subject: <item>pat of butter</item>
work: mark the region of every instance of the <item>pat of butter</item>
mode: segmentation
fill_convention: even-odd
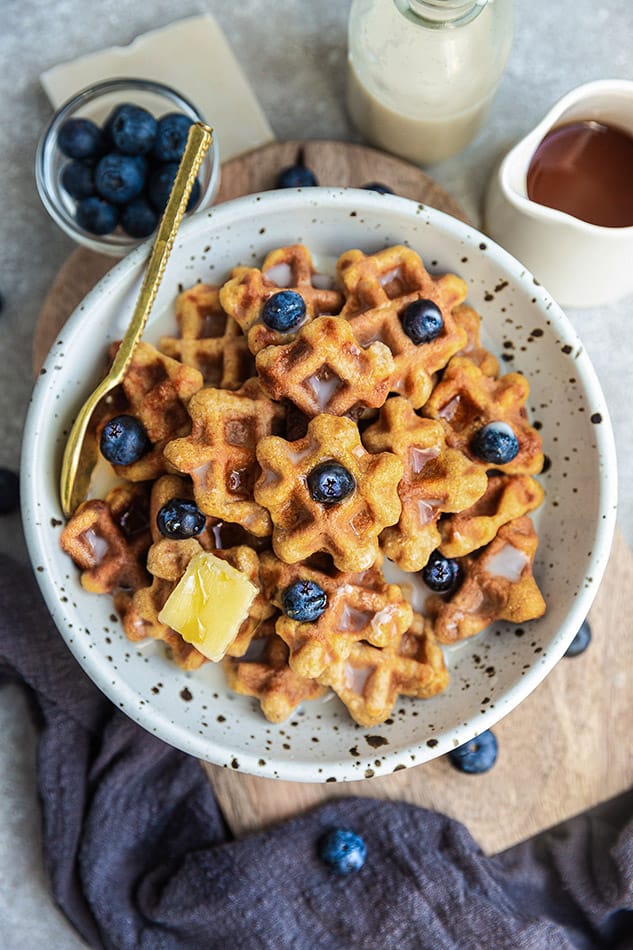
[[[256,586],[241,572],[223,560],[208,552],[200,552],[191,559],[185,573],[169,597],[159,615],[159,620],[176,631],[189,643],[210,660],[217,661],[223,657],[228,647],[234,640],[258,592]]]

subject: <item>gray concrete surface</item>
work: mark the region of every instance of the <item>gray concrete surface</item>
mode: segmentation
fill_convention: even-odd
[[[6,304],[0,319],[0,465],[18,468],[22,427],[31,388],[30,352],[33,327],[40,303],[57,270],[72,249],[71,242],[57,229],[38,202],[32,170],[36,142],[50,110],[38,83],[38,75],[52,64],[114,44],[125,44],[139,34],[183,16],[207,10],[216,15],[255,89],[279,139],[309,137],[359,140],[347,121],[343,101],[346,23],[350,0],[286,0],[282,3],[246,0],[234,5],[217,0],[148,0],[141,4],[127,0],[102,0],[96,5],[75,0],[3,0],[0,34],[0,210],[0,289]],[[477,221],[486,184],[498,158],[544,114],[553,102],[574,85],[599,77],[633,78],[633,7],[628,0],[515,0],[515,40],[507,69],[487,125],[465,152],[431,170]],[[0,691],[0,945],[6,950],[27,950],[45,945],[61,950],[82,945],[50,900],[40,852],[39,814],[35,788],[35,735],[18,689],[13,687]],[[633,481],[626,477],[633,465],[633,449],[628,401],[633,387],[632,298],[600,310],[569,312],[595,365],[605,391],[617,438],[621,483],[620,524],[629,542],[633,544]],[[26,559],[18,516],[0,520],[0,549]]]

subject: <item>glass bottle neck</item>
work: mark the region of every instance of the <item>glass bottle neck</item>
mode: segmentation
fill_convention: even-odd
[[[452,28],[464,25],[477,17],[491,0],[395,0],[396,6],[407,18],[420,25],[432,28],[440,28],[445,27]]]

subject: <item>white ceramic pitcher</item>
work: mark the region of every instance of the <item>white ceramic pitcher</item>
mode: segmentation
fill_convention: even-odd
[[[485,226],[488,233],[525,265],[561,305],[573,307],[590,307],[613,302],[633,292],[633,226],[616,228],[592,225],[569,214],[536,203],[527,197],[527,171],[538,145],[552,128],[571,121],[596,120],[633,134],[633,81],[612,79],[589,82],[570,91],[547,113],[540,123],[506,155],[491,181],[486,199]]]

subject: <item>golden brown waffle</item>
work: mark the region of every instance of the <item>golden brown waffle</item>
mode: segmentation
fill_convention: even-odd
[[[255,486],[255,500],[269,511],[273,525],[273,548],[277,556],[288,563],[295,563],[322,551],[331,555],[335,565],[340,571],[360,571],[372,566],[381,558],[377,539],[383,528],[397,521],[402,508],[396,488],[402,475],[402,463],[392,453],[370,454],[362,446],[357,426],[351,419],[322,414],[311,421],[305,438],[292,442],[274,436],[262,439],[257,448],[257,457],[262,473]],[[311,498],[307,480],[313,468],[325,461],[337,461],[354,477],[356,486],[350,495],[338,503],[327,506]]]
[[[440,520],[439,529],[442,539],[439,548],[443,555],[450,558],[462,557],[491,542],[501,526],[534,510],[542,503],[544,496],[543,489],[535,479],[529,476],[510,476],[499,474],[491,474],[488,479],[488,485],[485,493],[472,506]]]
[[[468,358],[459,356],[451,360],[422,411],[425,416],[441,420],[446,427],[448,444],[464,452],[471,460],[509,474],[535,474],[541,471],[543,463],[542,443],[538,432],[529,424],[525,404],[529,394],[528,380],[520,373],[509,373],[497,379],[489,378]],[[519,442],[519,452],[511,462],[498,465],[483,462],[470,450],[471,441],[476,432],[484,426],[493,422],[502,422],[510,425]]]
[[[475,363],[485,375],[493,377],[499,376],[499,363],[495,356],[483,346],[480,339],[481,317],[473,308],[464,303],[454,308],[453,315],[456,323],[465,330],[467,337],[466,345],[454,355],[465,356]]]
[[[338,314],[342,305],[342,296],[338,290],[314,285],[321,283],[315,271],[310,253],[304,245],[296,244],[274,250],[267,255],[261,268],[238,267],[233,270],[231,278],[221,287],[220,300],[226,312],[234,318],[247,336],[249,347],[255,355],[266,346],[283,344],[294,338],[300,326],[323,314]],[[303,322],[285,333],[270,328],[261,321],[262,308],[267,300],[282,289],[292,290],[300,294],[306,304],[306,314]]]
[[[324,413],[358,416],[368,407],[375,408],[383,404],[388,394],[394,365],[390,350],[378,341],[364,349],[360,347],[349,324],[340,318],[323,316],[316,319],[304,327],[293,342],[284,345],[270,346],[257,354],[256,365],[262,387],[274,400],[288,398],[309,417]]]
[[[145,567],[145,556],[150,543],[148,520],[148,501],[146,485],[129,485],[115,487],[105,498],[88,500],[79,506],[62,531],[60,544],[82,571],[81,583],[86,590],[96,593],[116,593],[122,591],[134,591],[146,585],[148,577]]]
[[[179,294],[176,303],[176,317],[179,333],[178,337],[162,336],[158,343],[158,349],[166,355],[198,370],[202,375],[205,384],[218,388],[234,390],[239,388],[246,380],[254,375],[254,360],[250,352],[246,338],[238,324],[226,314],[220,303],[218,286],[203,283],[199,283]]]
[[[423,406],[431,391],[434,374],[445,366],[451,357],[467,343],[466,331],[457,324],[452,314],[453,308],[465,299],[467,291],[465,282],[453,273],[434,278],[427,272],[419,255],[408,247],[394,246],[372,255],[366,255],[359,250],[348,251],[338,259],[337,271],[347,299],[340,314],[348,319],[356,339],[365,348],[377,340],[387,345],[393,355],[394,367],[390,385],[391,390],[407,398],[415,408]],[[417,345],[407,336],[402,327],[400,316],[408,305],[420,299],[432,300],[442,312],[444,326],[438,337],[430,342]]]
[[[322,684],[330,686],[343,702],[354,720],[360,725],[367,727],[375,726],[385,721],[391,713],[399,695],[429,698],[443,691],[448,684],[449,677],[441,650],[436,643],[430,625],[420,616],[414,615],[411,626],[392,646],[380,649],[363,642],[354,644],[348,656],[331,664],[319,679]]]
[[[195,538],[207,552],[247,545],[257,551],[269,546],[268,539],[256,537],[238,525],[207,516],[205,529]],[[163,505],[176,499],[195,501],[192,482],[188,477],[177,475],[165,475],[152,482],[150,500],[150,526],[154,543],[162,538],[157,523],[157,515]]]
[[[388,400],[381,410],[378,421],[370,426],[363,434],[363,443],[372,452],[390,451],[402,461],[404,473],[397,489],[402,505],[401,515],[396,525],[385,528],[380,537],[380,545],[386,556],[404,570],[412,572],[421,570],[441,540],[437,524],[441,513],[461,510],[473,504],[486,490],[487,477],[481,466],[473,463],[461,452],[446,446],[444,430],[440,422],[420,418],[406,399],[395,397]]]
[[[113,466],[118,475],[132,481],[146,481],[156,478],[166,471],[163,448],[169,440],[185,434],[190,427],[187,405],[192,395],[200,389],[203,383],[202,375],[198,371],[164,355],[151,345],[142,341],[137,345],[121,386],[121,393],[113,397],[112,402],[117,408],[102,420],[101,428],[107,419],[122,412],[132,415],[141,421],[152,444],[151,449],[136,462],[129,465],[119,465]],[[116,342],[110,348],[110,358],[113,359],[120,343]]]
[[[412,618],[412,610],[398,586],[386,582],[380,569],[373,568],[357,573],[345,573],[334,570],[324,570],[309,564],[287,565],[268,552],[261,555],[261,573],[264,596],[283,611],[282,598],[284,591],[296,581],[311,581],[317,584],[327,596],[327,608],[315,622],[299,622],[282,613],[276,621],[276,631],[290,649],[290,665],[295,672],[304,678],[317,678],[334,660],[345,659],[355,642],[364,640],[377,646],[386,646],[398,639],[409,628]]]
[[[264,714],[269,721],[276,723],[282,722],[304,701],[320,698],[326,690],[313,680],[304,679],[291,669],[288,663],[288,648],[281,638],[274,633],[273,621],[266,621],[260,628],[247,653],[243,658],[226,657],[222,663],[228,686],[240,694],[257,698]]]
[[[175,662],[185,669],[195,669],[208,660],[193,646],[185,642],[177,632],[159,620],[159,615],[171,593],[185,572],[190,560],[204,549],[197,539],[173,540],[163,538],[152,545],[147,556],[148,569],[153,578],[151,586],[137,591],[124,615],[123,622],[126,634],[130,640],[143,640],[148,637],[165,642]],[[253,602],[236,638],[227,650],[227,655],[240,656],[244,653],[261,622],[275,613],[275,608],[259,593]],[[212,552],[244,573],[257,587],[261,589],[258,554],[249,547],[240,546]]]
[[[523,516],[501,527],[496,537],[488,546],[462,560],[463,581],[455,593],[446,600],[436,595],[426,601],[426,610],[433,620],[434,633],[440,643],[450,643],[475,635],[494,622],[500,620],[521,623],[540,617],[545,611],[545,603],[533,575],[533,563],[538,541],[532,522],[528,516]]]
[[[268,512],[253,499],[253,485],[259,473],[255,450],[261,440],[283,427],[283,409],[264,397],[256,380],[251,380],[236,392],[207,388],[200,390],[189,402],[189,412],[193,423],[190,435],[170,442],[165,447],[164,456],[174,468],[192,477],[196,503],[202,512],[213,517],[238,524],[258,537],[269,535],[272,527]]]

